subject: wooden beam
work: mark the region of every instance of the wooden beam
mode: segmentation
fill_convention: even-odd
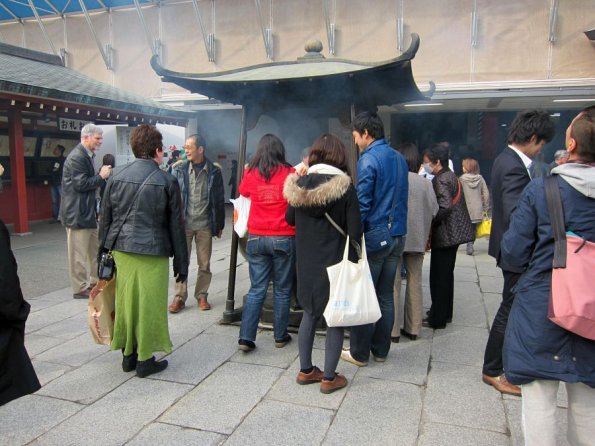
[[[20,110],[14,109],[8,110],[9,134],[9,148],[10,160],[11,182],[11,188],[13,192],[13,198],[16,199],[16,208],[15,233],[23,235],[29,233],[29,221],[26,184],[25,164],[23,135],[22,114]]]

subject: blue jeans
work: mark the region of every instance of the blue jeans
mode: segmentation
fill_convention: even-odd
[[[295,271],[295,241],[293,236],[261,236],[248,234],[246,249],[248,256],[251,285],[242,313],[242,319],[239,338],[254,342],[263,304],[266,296],[269,280],[273,280],[274,314],[274,340],[281,340],[288,334],[287,329],[289,314],[291,292]]]
[[[387,357],[391,343],[391,332],[394,322],[394,283],[398,261],[404,249],[405,236],[394,237],[394,243],[390,250],[373,255],[367,256],[381,312],[381,318],[374,324],[369,324],[351,327],[350,344],[350,351],[353,358],[359,361],[367,362],[371,351],[374,356],[382,358]]]
[[[52,185],[50,191],[51,189],[52,209],[52,216],[54,220],[58,220],[59,218],[59,214],[61,198],[61,185]]]

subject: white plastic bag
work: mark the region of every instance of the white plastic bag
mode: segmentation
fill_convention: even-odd
[[[367,259],[364,239],[362,237],[362,258],[356,263],[348,261],[349,237],[347,237],[343,260],[339,263],[327,268],[330,285],[329,301],[323,314],[328,327],[347,327],[374,323],[381,317],[381,313]]]
[[[251,203],[250,199],[244,196],[240,195],[237,199],[230,199],[234,207],[233,219],[234,223],[234,229],[239,237],[245,237],[248,232],[248,218],[250,210]]]

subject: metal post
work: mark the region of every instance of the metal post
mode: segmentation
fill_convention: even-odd
[[[193,5],[196,17],[200,28],[208,58],[210,63],[215,61],[214,46],[214,36],[211,38],[211,34],[207,34],[205,28],[204,23],[197,0],[192,0]]]
[[[109,70],[113,70],[112,62],[111,59],[105,51],[95,30],[87,9],[84,3],[84,0],[79,0],[79,3],[84,14],[88,25],[93,36],[95,40],[99,50],[104,60],[105,65]],[[111,45],[108,50],[111,51]]]
[[[357,184],[357,162],[359,153],[359,149],[355,143],[352,138],[352,149],[348,158],[349,168],[350,168],[352,180],[354,185]],[[350,114],[351,118],[350,127],[351,129],[351,123],[354,121],[356,113],[355,112],[355,104],[351,104]]]
[[[143,15],[139,1],[140,0],[133,0],[142,26],[150,49],[153,55],[157,55],[156,46],[155,48],[154,42]]]
[[[221,323],[228,324],[241,320],[242,308],[235,309],[235,288],[237,264],[237,258],[239,242],[239,236],[232,228],[232,238],[230,258],[230,264],[228,282],[228,291],[225,309]],[[246,154],[247,136],[247,120],[248,110],[246,105],[243,105],[242,111],[240,135],[238,155],[238,169],[236,179],[236,190],[238,190],[243,174]]]
[[[58,55],[52,41],[51,40],[44,25],[32,0],[28,0],[29,7],[30,7],[43,34],[45,39],[48,43],[54,55]]]

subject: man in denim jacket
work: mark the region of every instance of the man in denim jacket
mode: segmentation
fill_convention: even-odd
[[[375,324],[351,327],[350,348],[343,350],[341,358],[358,366],[366,366],[371,352],[376,362],[384,362],[389,351],[391,342],[390,337],[394,319],[393,288],[398,260],[403,252],[407,227],[408,171],[407,164],[403,156],[388,145],[384,139],[383,123],[375,113],[363,112],[356,116],[352,124],[352,133],[356,144],[362,153],[357,165],[357,192],[363,226],[365,232],[375,227],[384,226],[388,227],[392,240],[385,249],[368,254],[368,260],[382,316]]]

